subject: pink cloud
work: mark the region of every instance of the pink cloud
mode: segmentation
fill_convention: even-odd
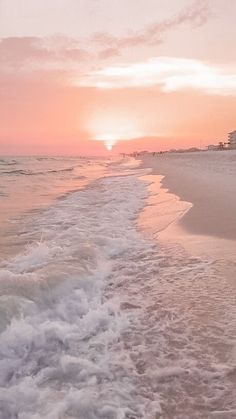
[[[186,24],[203,25],[209,17],[211,12],[209,7],[208,0],[197,0],[193,4],[176,15],[166,20],[159,22],[155,22],[141,30],[136,32],[132,31],[122,37],[116,37],[109,33],[100,32],[93,35],[90,39],[84,40],[75,39],[62,36],[56,36],[48,38],[30,37],[10,37],[0,39],[0,64],[3,69],[18,69],[53,68],[62,69],[66,67],[69,68],[84,62],[96,62],[108,59],[121,54],[123,49],[136,47],[144,45],[157,45],[163,42],[163,35],[169,31],[175,29],[180,25]]]
[[[150,25],[138,32],[131,32],[125,36],[119,38],[107,33],[100,32],[95,34],[92,41],[99,46],[103,46],[107,48],[114,48],[116,52],[117,49],[138,46],[144,44],[157,44],[162,42],[162,35],[168,31],[172,30],[185,23],[189,23],[200,26],[206,23],[211,14],[208,0],[196,0],[192,5],[171,18],[168,19],[161,22],[157,22]]]
[[[3,68],[10,68],[14,67],[21,68],[27,67],[31,64],[37,64],[42,66],[51,63],[56,64],[60,67],[64,60],[69,61],[79,61],[87,59],[89,56],[88,52],[79,46],[71,46],[71,40],[65,38],[63,45],[58,46],[56,42],[47,42],[48,40],[44,38],[30,37],[13,37],[9,38],[4,38],[0,39],[0,63]]]

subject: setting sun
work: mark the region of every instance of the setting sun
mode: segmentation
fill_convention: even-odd
[[[102,134],[100,137],[99,135],[93,138],[98,141],[102,141],[105,145],[108,151],[111,151],[113,146],[116,142],[120,140],[120,137],[113,134]]]
[[[89,130],[93,139],[97,141],[101,141],[106,145],[107,150],[111,151],[113,146],[119,141],[125,141],[132,140],[136,138],[140,138],[142,136],[142,132],[140,128],[140,124],[135,120],[130,117],[130,115],[126,115],[121,113],[116,115],[111,113],[99,113],[89,121]]]

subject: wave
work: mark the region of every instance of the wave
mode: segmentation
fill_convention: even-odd
[[[117,350],[122,333],[128,321],[127,317],[121,312],[119,298],[106,294],[106,288],[114,279],[114,268],[117,260],[124,255],[137,237],[133,223],[133,219],[142,207],[146,191],[145,184],[132,176],[125,178],[108,178],[97,182],[88,188],[72,194],[35,220],[31,228],[32,234],[41,233],[42,238],[39,244],[30,246],[24,253],[3,264],[0,276],[0,287],[2,296],[0,300],[1,322],[0,367],[0,378],[1,396],[0,415],[3,419],[17,417],[19,410],[25,419],[69,417],[98,418],[108,419],[112,418],[139,417],[144,410],[142,399],[134,396],[134,386],[132,374],[123,366],[124,361]]]
[[[14,170],[4,171],[0,172],[0,174],[5,175],[17,175],[32,176],[43,175],[59,173],[68,172],[73,172],[73,170],[78,166],[75,166],[73,167],[61,169],[56,169],[41,171],[36,171],[20,169]]]
[[[226,396],[230,394],[227,378],[235,369],[235,365],[224,365],[215,355],[215,347],[225,347],[228,338],[227,325],[233,325],[232,310],[228,310],[228,300],[213,293],[217,278],[212,272],[212,263],[191,257],[178,245],[155,243],[143,237],[136,225],[137,216],[144,207],[148,193],[145,182],[137,177],[143,174],[143,169],[137,169],[125,176],[121,166],[121,175],[108,177],[98,180],[85,189],[72,193],[29,221],[24,227],[28,244],[24,252],[1,264],[0,275],[0,417],[4,419],[18,418],[35,419],[81,418],[86,419],[149,419],[164,417],[189,418],[209,417],[215,410],[227,405]],[[220,315],[215,327],[208,327],[204,305],[217,304],[225,315]],[[200,324],[196,320],[197,305],[200,310]],[[221,293],[227,284],[219,279]],[[234,293],[231,292],[233,308],[235,304]]]
[[[4,159],[0,159],[0,165],[6,165],[10,166],[12,165],[16,165],[19,163],[15,160],[10,160]]]

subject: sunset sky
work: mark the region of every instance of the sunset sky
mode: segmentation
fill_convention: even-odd
[[[156,150],[180,147],[200,146],[226,139],[228,132],[236,128],[236,0],[34,0],[0,0],[0,154],[106,154],[110,148],[114,152],[129,152],[135,150]]]

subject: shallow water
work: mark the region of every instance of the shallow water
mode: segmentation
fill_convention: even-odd
[[[235,406],[233,389],[235,370],[235,301],[231,286],[217,271],[217,261],[190,256],[178,243],[164,244],[149,233],[140,221],[140,215],[155,203],[150,194],[155,194],[155,188],[149,188],[153,179],[143,175],[149,173],[137,167],[137,161],[99,161],[101,169],[76,191],[65,195],[71,185],[71,179],[63,180],[63,198],[55,200],[51,199],[43,209],[40,205],[36,211],[17,215],[14,232],[9,234],[8,249],[15,236],[21,237],[21,242],[16,244],[13,255],[8,251],[7,257],[2,258],[0,277],[0,419],[40,419],[78,418],[85,419],[186,418],[235,417]],[[87,179],[87,164],[79,174]]]
[[[100,159],[63,157],[2,157],[0,160],[0,204],[1,208],[0,217],[0,226],[1,230],[0,247],[2,257],[10,253],[16,253],[22,241],[22,236],[19,237],[19,226],[25,219],[27,213],[32,214],[45,208],[56,199],[62,197],[69,192],[83,188],[92,181],[104,175],[109,160]]]

